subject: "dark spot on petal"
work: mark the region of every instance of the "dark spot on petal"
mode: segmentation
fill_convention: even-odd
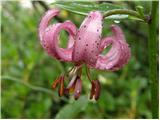
[[[86,51],[86,49],[83,50]]]
[[[97,29],[97,32],[99,32],[99,29]]]
[[[85,45],[88,46],[88,44]]]
[[[88,17],[91,18],[91,16]]]
[[[80,40],[81,40],[80,36],[79,39]]]
[[[99,45],[99,43],[96,44]]]
[[[95,50],[90,51],[93,53],[94,51]]]
[[[94,42],[97,43],[97,41]]]
[[[84,25],[84,28],[86,28],[86,25]]]

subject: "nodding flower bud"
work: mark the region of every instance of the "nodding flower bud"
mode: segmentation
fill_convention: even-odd
[[[94,96],[95,100],[98,100],[100,96],[100,91],[101,87],[100,86],[100,82],[97,80],[95,80],[91,82],[92,84],[91,90],[90,99],[93,99]]]
[[[78,76],[77,78],[74,91],[74,96],[75,100],[78,100],[81,94],[82,88],[82,82],[80,78]]]

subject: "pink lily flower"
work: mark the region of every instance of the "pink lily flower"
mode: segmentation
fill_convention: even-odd
[[[101,37],[102,31],[103,15],[98,11],[93,11],[89,13],[80,26],[79,31],[77,28],[72,22],[68,20],[62,23],[57,23],[52,25],[48,25],[52,18],[58,15],[60,11],[57,9],[52,9],[48,11],[43,17],[40,23],[39,28],[39,36],[42,47],[44,48],[49,55],[61,61],[73,62],[75,66],[70,72],[71,79],[69,84],[65,89],[64,85],[64,75],[58,78],[53,84],[54,88],[56,87],[58,83],[60,84],[59,95],[62,96],[62,95],[74,92],[75,99],[79,98],[82,88],[81,74],[83,64],[86,64],[88,71],[90,67],[101,70],[114,71],[118,70],[124,66],[128,61],[131,55],[130,53],[130,49],[126,41],[123,33],[120,27],[116,25],[111,25],[111,29],[114,35],[103,38]],[[90,80],[92,84],[90,99],[94,98],[97,100],[100,94],[100,84],[98,80],[91,80],[90,73],[87,71],[87,75]],[[66,30],[69,34],[68,46],[65,49],[58,46],[58,39],[59,41],[58,35],[62,29]],[[101,54],[107,46],[112,45],[112,47],[106,55]]]

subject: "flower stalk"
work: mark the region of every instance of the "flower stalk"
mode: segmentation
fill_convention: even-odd
[[[151,20],[148,24],[148,30],[149,34],[148,39],[149,58],[149,76],[151,91],[151,96],[152,112],[152,118],[157,119],[159,115],[158,114],[158,105],[159,107],[158,102],[159,101],[158,98],[158,70],[157,65],[158,67],[157,60],[157,36],[156,31],[157,19],[158,1],[152,1],[151,19]]]

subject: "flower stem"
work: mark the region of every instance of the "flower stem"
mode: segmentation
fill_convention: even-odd
[[[90,70],[86,65],[86,72],[87,76],[90,81],[91,83],[92,81],[90,74]]]
[[[157,71],[158,67],[157,62],[157,40],[156,29],[157,21],[158,13],[157,15],[158,5],[158,1],[152,1],[151,19],[151,21],[149,22],[148,23],[149,38],[148,41],[149,57],[149,75],[151,91],[151,96],[152,112],[152,118],[157,119],[159,115],[158,114],[158,105],[159,107],[158,103],[159,99],[158,101],[158,75]]]
[[[135,11],[131,10],[123,9],[113,9],[115,10],[110,10],[105,13],[104,14],[103,16],[104,18],[112,15],[120,14],[124,14],[133,16],[138,18],[144,21],[146,21],[143,17],[142,18],[140,14],[139,16],[139,13]]]

